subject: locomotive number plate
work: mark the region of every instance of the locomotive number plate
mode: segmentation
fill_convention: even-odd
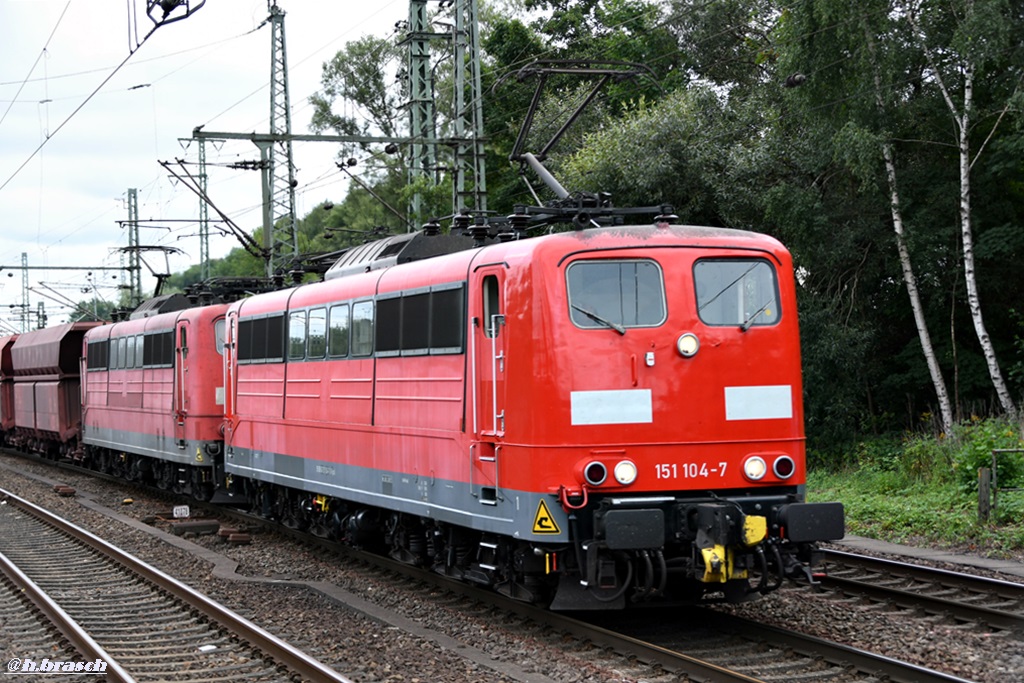
[[[716,464],[704,462],[678,463],[661,463],[655,465],[657,479],[697,479],[713,477],[725,477],[728,463],[723,461]]]

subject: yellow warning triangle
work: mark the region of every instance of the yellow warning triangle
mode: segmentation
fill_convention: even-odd
[[[545,501],[541,499],[534,519],[532,531],[533,534],[554,534],[556,535],[561,533],[559,526],[551,514]]]

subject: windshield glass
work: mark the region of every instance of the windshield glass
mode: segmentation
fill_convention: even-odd
[[[607,328],[622,332],[629,327],[650,327],[662,324],[666,316],[665,292],[662,271],[656,262],[648,260],[591,260],[572,263],[567,270],[567,282],[570,318],[576,326],[582,328]]]
[[[752,326],[776,325],[780,317],[776,271],[768,261],[760,259],[701,259],[693,267],[699,317],[707,325],[736,325],[746,329]]]

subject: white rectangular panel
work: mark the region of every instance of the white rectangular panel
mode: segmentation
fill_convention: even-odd
[[[771,385],[769,386],[755,386],[725,387],[725,397],[726,419],[730,421],[765,419],[789,419],[793,417],[792,390],[791,385]]]
[[[650,389],[630,390],[578,391],[571,392],[571,405],[572,425],[626,424],[649,423],[653,422],[652,411],[652,398]]]

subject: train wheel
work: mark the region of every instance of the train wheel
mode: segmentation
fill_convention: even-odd
[[[388,520],[387,529],[387,538],[390,545],[389,555],[397,561],[416,566],[424,566],[427,562],[427,530],[419,520],[400,514],[395,514]]]

